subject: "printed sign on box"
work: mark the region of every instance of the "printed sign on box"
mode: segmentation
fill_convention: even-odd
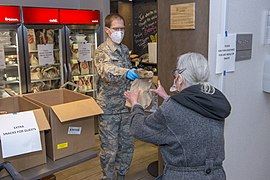
[[[21,112],[10,114],[1,115],[0,118],[0,132],[2,151],[2,157],[5,158],[36,151],[42,150],[41,142],[40,137],[39,130],[33,111],[27,111],[25,112]]]

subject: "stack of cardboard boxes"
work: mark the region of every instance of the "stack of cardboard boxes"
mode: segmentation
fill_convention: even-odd
[[[13,166],[19,171],[25,170],[46,163],[46,155],[54,161],[91,148],[91,147],[95,146],[94,131],[94,116],[103,113],[102,109],[97,104],[93,98],[76,92],[64,89],[59,89],[57,90],[53,90],[23,95],[22,97],[17,96],[0,99],[0,111],[6,111],[7,113],[29,111],[33,111],[40,131],[42,146],[42,151],[34,152],[4,159],[0,156],[0,163],[6,161],[10,161]],[[5,176],[1,171],[0,173],[0,177]]]

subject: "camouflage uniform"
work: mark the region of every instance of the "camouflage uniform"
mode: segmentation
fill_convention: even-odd
[[[120,175],[125,175],[127,172],[131,163],[134,149],[133,139],[129,131],[130,123],[129,110],[125,105],[125,101],[124,92],[130,88],[130,81],[126,77],[126,73],[129,69],[131,65],[130,61],[128,48],[124,44],[116,45],[108,37],[105,42],[100,45],[95,52],[94,62],[97,73],[97,102],[105,113],[99,117],[99,134],[101,143],[100,160],[103,173],[103,179],[115,179],[116,172]]]

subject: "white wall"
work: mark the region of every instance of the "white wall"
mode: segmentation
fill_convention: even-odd
[[[270,59],[270,46],[264,46],[262,42],[263,30],[263,10],[270,10],[270,0],[264,0],[257,1],[251,0],[224,0],[218,1],[214,0],[210,0],[210,8],[209,53],[209,60],[211,72],[211,81],[216,85],[221,88],[223,83],[223,90],[232,104],[232,113],[226,121],[225,129],[226,151],[226,159],[224,164],[228,180],[270,180],[270,94],[262,92],[262,77],[264,60]],[[224,25],[229,33],[253,33],[252,58],[249,60],[236,62],[235,72],[227,74],[222,82],[220,76],[215,75],[216,36],[219,33],[224,33]],[[221,12],[227,7],[227,13]],[[224,7],[224,2],[227,2],[227,6]]]

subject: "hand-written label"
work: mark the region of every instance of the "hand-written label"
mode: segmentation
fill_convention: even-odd
[[[139,2],[134,4],[134,32],[133,39],[134,37],[134,53],[141,55],[147,53],[148,51],[148,42],[155,42],[157,41],[156,37],[157,31],[157,9],[156,4],[155,2],[151,2],[143,3],[143,7],[142,8],[142,3],[139,3]]]

